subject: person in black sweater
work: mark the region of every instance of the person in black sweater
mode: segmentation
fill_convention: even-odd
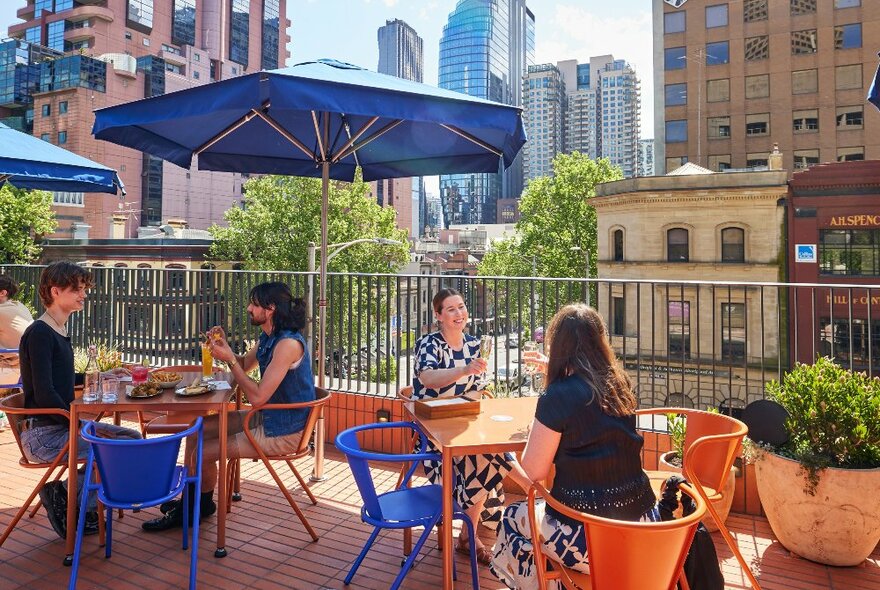
[[[618,362],[608,339],[607,328],[598,312],[584,304],[571,304],[562,308],[551,321],[547,334],[548,358],[534,352],[523,360],[537,364],[546,372],[547,390],[538,401],[536,414],[520,464],[532,481],[544,480],[549,474],[551,463],[556,468],[551,495],[565,505],[582,512],[613,519],[635,521],[659,521],[660,517],[649,479],[641,467],[642,436],[636,432],[635,410],[638,403],[627,375]],[[526,502],[517,502],[505,509],[493,554],[491,571],[511,589],[534,589],[538,587],[531,547],[533,535],[529,528]],[[589,572],[586,541],[582,525],[565,517],[541,502],[536,502],[536,514],[544,541],[542,548],[545,555],[568,567],[585,573]]]
[[[71,314],[83,308],[87,290],[92,285],[90,273],[73,262],[60,261],[51,264],[40,273],[39,294],[46,311],[24,331],[20,346],[21,376],[26,408],[55,408],[68,410],[74,398],[74,386],[82,384],[83,375],[74,373],[74,354],[67,328],[67,320]],[[24,420],[21,435],[22,446],[27,459],[34,462],[50,462],[55,459],[69,439],[70,422],[62,416],[36,415]],[[54,481],[45,484],[39,493],[52,527],[62,538],[66,537],[66,519],[67,501],[66,482]],[[112,424],[98,423],[98,435],[108,438],[141,439],[140,432]],[[85,532],[89,534],[97,532],[97,514],[88,514]],[[88,444],[81,438],[78,447],[78,457],[85,458],[88,454]],[[95,500],[90,497],[90,512],[96,508]]]

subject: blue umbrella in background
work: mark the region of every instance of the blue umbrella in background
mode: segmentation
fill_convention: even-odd
[[[114,170],[28,134],[13,129],[0,122],[0,187],[7,181],[18,188],[54,191],[117,193],[117,188],[125,194],[123,184]]]
[[[867,100],[875,105],[880,110],[880,67],[879,65],[871,86],[868,93]],[[878,57],[880,57],[880,53],[878,53]]]
[[[195,156],[199,169],[248,173],[264,173],[323,178],[323,191],[319,286],[318,383],[323,386],[327,255],[327,204],[330,179],[352,181],[359,165],[365,181],[397,177],[476,172],[497,172],[511,164],[526,140],[521,118],[521,109],[378,73],[332,60],[322,60],[271,71],[264,71],[96,111],[93,133],[97,138],[134,148],[189,169]]]

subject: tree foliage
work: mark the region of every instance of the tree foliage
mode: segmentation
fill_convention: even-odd
[[[5,263],[26,264],[36,261],[42,250],[40,243],[44,235],[52,233],[56,229],[57,224],[54,213],[51,209],[52,196],[49,192],[18,189],[7,183],[0,187],[0,255]]]
[[[321,183],[319,179],[277,176],[264,176],[247,182],[243,207],[231,208],[223,215],[229,227],[213,226],[209,229],[215,239],[209,254],[215,258],[242,262],[245,269],[307,271],[307,248],[309,242],[320,243]],[[385,273],[398,271],[409,260],[406,232],[395,227],[395,210],[382,207],[369,197],[369,186],[359,179],[352,183],[331,183],[329,192],[328,243],[342,243],[361,238],[383,237],[400,241],[402,245],[359,244],[344,250],[330,262],[329,270],[340,272]]]
[[[595,276],[597,259],[596,214],[588,200],[595,195],[595,185],[623,178],[621,171],[606,159],[593,160],[578,152],[569,154],[560,154],[553,161],[554,176],[538,178],[530,181],[520,201],[520,219],[517,223],[517,237],[495,243],[480,265],[479,273],[484,276],[532,276],[532,258],[534,254],[536,275],[544,277],[585,277],[586,251],[590,257],[590,276]]]

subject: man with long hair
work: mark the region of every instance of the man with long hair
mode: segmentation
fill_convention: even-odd
[[[261,328],[258,345],[243,355],[236,355],[229,346],[223,329],[215,326],[206,334],[213,358],[226,363],[236,383],[253,406],[259,407],[269,403],[291,403],[313,401],[316,397],[310,357],[302,331],[306,321],[306,307],[302,298],[294,298],[287,284],[277,282],[257,284],[250,292],[247,311],[251,324]],[[291,453],[299,444],[306,421],[308,409],[260,411],[249,425],[244,424],[246,410],[229,413],[227,436],[227,458],[255,458],[259,456],[245,433],[246,426],[260,447],[269,455]],[[220,436],[218,415],[205,417],[203,424],[204,432],[200,517],[207,517],[217,512],[212,493],[217,482]],[[141,527],[148,531],[162,531],[182,526],[184,514],[180,501],[175,500],[159,506],[164,516],[144,522]],[[194,462],[195,440],[188,440],[186,453],[189,461]],[[248,372],[259,366],[261,378],[258,383],[249,377]]]

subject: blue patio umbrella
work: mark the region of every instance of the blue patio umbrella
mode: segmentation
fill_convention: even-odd
[[[13,129],[0,122],[0,186],[7,182],[19,188],[55,191],[86,192],[100,192],[116,194],[118,189],[125,193],[123,184],[114,170],[35,137]]]
[[[199,169],[224,171],[322,177],[323,189],[319,286],[318,382],[323,385],[326,290],[327,202],[330,179],[352,181],[359,165],[365,181],[397,177],[476,172],[496,172],[510,165],[526,140],[519,108],[381,74],[332,60],[319,60],[277,70],[260,72],[96,111],[93,133],[97,138],[134,148],[189,169],[195,156]]]
[[[875,105],[880,110],[880,67],[879,65],[871,86],[868,93],[867,100]],[[877,55],[880,57],[880,54]]]

